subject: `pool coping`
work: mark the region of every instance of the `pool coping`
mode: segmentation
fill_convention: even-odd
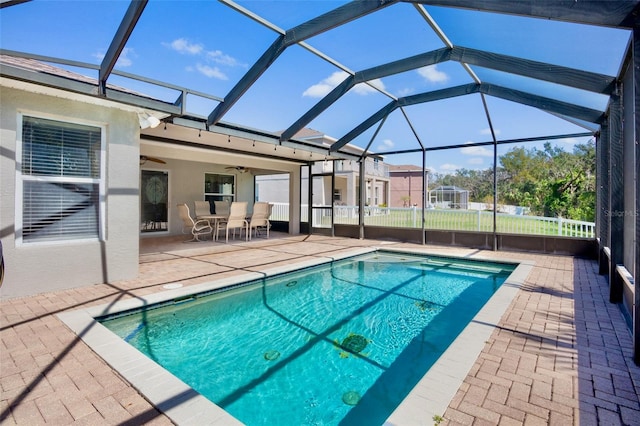
[[[515,269],[428,371],[385,422],[383,426],[391,426],[413,424],[432,424],[434,416],[443,416],[451,401],[476,361],[480,353],[517,293],[536,263],[529,260],[504,260],[483,256],[445,256],[449,257],[497,262],[517,265]],[[433,252],[383,248],[389,251],[429,254],[436,256],[443,256]]]
[[[260,279],[380,250],[392,252],[440,256],[436,251],[383,247],[351,249],[331,257],[320,257],[259,272],[250,272],[205,283],[173,289],[120,301],[56,314],[58,318],[65,324],[84,342],[148,400],[174,422],[181,425],[243,425],[240,421],[190,387],[158,364],[141,353],[94,319],[99,317],[155,304],[191,295],[228,287],[245,282]],[[473,365],[485,343],[534,265],[532,261],[507,261],[485,256],[464,256],[446,255],[452,258],[465,258],[518,265],[507,279],[396,409],[386,421],[385,426],[429,423],[434,415],[442,415]]]

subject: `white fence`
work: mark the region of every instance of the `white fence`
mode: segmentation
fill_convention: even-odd
[[[272,221],[282,221],[289,222],[289,203],[283,203],[271,202],[272,206],[273,206],[271,214],[269,218]],[[303,213],[305,216],[305,222],[306,220],[306,209],[303,208]]]
[[[520,234],[552,235],[588,238],[595,238],[595,223],[567,219],[498,213],[496,217],[497,232],[503,233]],[[425,211],[425,228],[430,229],[493,232],[493,211],[467,210],[431,209]],[[422,218],[422,210],[416,207],[401,208],[365,207],[365,225],[389,227],[400,227],[421,228]],[[334,223],[339,224],[358,224],[358,218],[359,210],[357,206],[334,206]],[[314,210],[313,225],[317,227],[326,227],[330,225],[330,206],[314,206]],[[285,203],[273,203],[274,207],[270,219],[278,221],[289,221],[289,205]],[[302,205],[301,215],[302,222],[308,222],[308,210],[307,205]]]

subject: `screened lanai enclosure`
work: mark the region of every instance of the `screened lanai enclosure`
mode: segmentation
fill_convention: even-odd
[[[20,96],[7,91],[3,99],[15,100],[15,122],[34,119],[95,123],[104,142],[92,155],[92,176],[49,169],[42,175],[10,164],[3,136],[3,181],[17,181],[4,217],[16,217],[16,237],[3,227],[4,252],[13,255],[16,245],[37,242],[39,229],[49,226],[20,190],[48,184],[84,185],[95,205],[84,218],[98,239],[104,239],[111,209],[103,208],[110,199],[127,193],[107,178],[107,172],[121,176],[137,175],[136,235],[166,235],[178,230],[175,200],[214,199],[253,201],[277,196],[265,188],[273,180],[284,198],[277,222],[286,233],[314,232],[358,238],[392,238],[423,243],[454,244],[497,250],[528,250],[596,257],[602,274],[609,274],[611,302],[621,304],[635,333],[635,361],[640,364],[640,298],[633,282],[640,270],[640,214],[638,96],[640,77],[639,1],[509,0],[297,1],[180,2],[176,1],[84,2],[3,0],[1,4],[1,79],[5,89],[70,100],[88,96],[95,107],[120,109],[122,115],[85,117],[73,102],[40,114],[35,100],[23,107]],[[423,169],[419,194],[400,195],[406,205],[390,206],[393,178],[386,167],[403,164]],[[449,210],[431,202],[429,191],[438,188],[464,188],[465,199]],[[54,223],[70,223],[73,207],[88,211],[83,203],[69,205],[46,217]],[[140,130],[129,147],[119,129],[125,125]],[[37,139],[31,153],[44,156],[37,146],[50,142]],[[64,23],[46,17],[55,14],[67,17]],[[18,138],[16,152],[24,152],[24,142]],[[75,148],[60,148],[68,157]],[[44,189],[37,201],[46,203]]]
[[[469,191],[463,188],[452,186],[440,186],[429,191],[429,203],[435,206],[441,206],[445,208],[464,209],[468,209],[469,197]]]

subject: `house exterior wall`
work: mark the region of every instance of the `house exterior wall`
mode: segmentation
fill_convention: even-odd
[[[386,181],[376,180],[372,179],[368,185],[370,193],[368,204],[372,206],[388,206],[388,193],[387,195],[388,182]]]
[[[336,191],[340,193],[340,198],[333,201],[339,205],[347,205],[348,200],[354,195],[349,193],[349,183],[350,177],[352,180],[352,175],[340,176],[336,175],[335,183],[334,183]],[[353,203],[349,205],[354,205]]]
[[[354,174],[348,174],[346,177],[346,190],[345,194],[342,194],[343,202],[347,205],[354,206],[358,204],[359,190],[359,186],[358,175]]]
[[[414,205],[421,206],[422,200],[423,177],[421,171],[397,171],[391,173],[390,194],[390,202],[389,207],[408,207]]]
[[[301,190],[306,192],[306,186],[301,189],[300,180],[300,169],[299,167],[288,174],[279,174],[260,176],[256,176],[256,186],[258,187],[256,201],[262,201],[274,203],[289,203],[289,234],[297,234],[300,232],[300,221],[301,211],[300,207],[301,201]],[[308,179],[304,179],[305,186]],[[306,199],[302,201],[306,204]]]
[[[336,202],[340,205],[357,206],[359,183],[359,175],[355,170],[347,169],[342,165],[350,163],[345,161],[339,162],[341,166],[336,169],[335,176],[335,189],[341,191],[341,200]],[[367,196],[366,204],[373,205],[376,192],[377,194],[377,205],[388,205],[390,194],[389,178],[382,176],[389,171],[386,165],[381,163],[376,167],[371,166],[368,170],[377,172],[371,175],[366,174]],[[271,175],[257,176],[256,181],[259,188],[259,201],[289,202],[289,195],[286,190],[287,175],[275,174]],[[331,190],[331,176],[317,176],[315,182],[313,204],[320,205],[330,205],[333,199],[333,194]],[[312,173],[331,173],[333,162],[327,161],[319,161],[312,165]],[[307,204],[308,178],[305,173],[301,180],[302,196],[302,203]]]
[[[256,177],[257,193],[257,201],[262,201],[284,203],[289,203],[289,185],[290,178],[288,174],[273,174],[275,175],[258,176]]]
[[[134,278],[138,272],[139,232],[138,228],[139,216],[139,122],[136,114],[93,101],[87,103],[0,85],[0,97],[2,101],[2,111],[0,117],[0,237],[2,241],[6,275],[0,293],[2,297],[15,297],[93,284]],[[68,241],[52,243],[16,244],[15,230],[18,209],[16,194],[16,150],[19,112],[43,116],[61,121],[78,120],[97,126],[104,126],[105,138],[105,168],[103,172],[106,190],[102,195],[105,204],[104,235],[102,241]]]

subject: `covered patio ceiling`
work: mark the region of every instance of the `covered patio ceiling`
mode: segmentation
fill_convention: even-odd
[[[74,71],[92,72],[95,81],[84,86],[59,76],[2,64],[2,74],[18,79],[93,95],[139,107],[165,121],[159,128],[142,130],[143,139],[158,142],[175,142],[298,162],[339,158],[357,159],[362,155],[410,154],[452,147],[467,147],[569,138],[588,138],[600,130],[618,78],[629,58],[630,34],[639,10],[639,0],[597,1],[532,0],[528,1],[479,0],[269,2],[244,1],[192,2],[132,1],[128,4],[105,2],[50,2],[2,0],[2,54],[39,60]],[[331,146],[303,140],[296,135],[308,126],[337,139]],[[61,31],[58,25],[32,18],[35,11],[68,14],[69,29]],[[26,34],[38,30],[39,37],[34,45]]]
[[[141,153],[161,158],[168,158],[230,166],[239,166],[246,167],[236,172],[242,173],[246,170],[251,170],[252,175],[264,175],[282,173],[291,170],[292,165],[304,165],[311,161],[347,157],[357,160],[359,156],[343,154],[334,157],[328,153],[329,147],[314,143],[301,141],[278,144],[276,136],[265,136],[257,132],[253,134],[242,129],[221,133],[191,127],[195,123],[176,119],[179,124],[164,123],[157,127],[142,130],[141,145]]]

